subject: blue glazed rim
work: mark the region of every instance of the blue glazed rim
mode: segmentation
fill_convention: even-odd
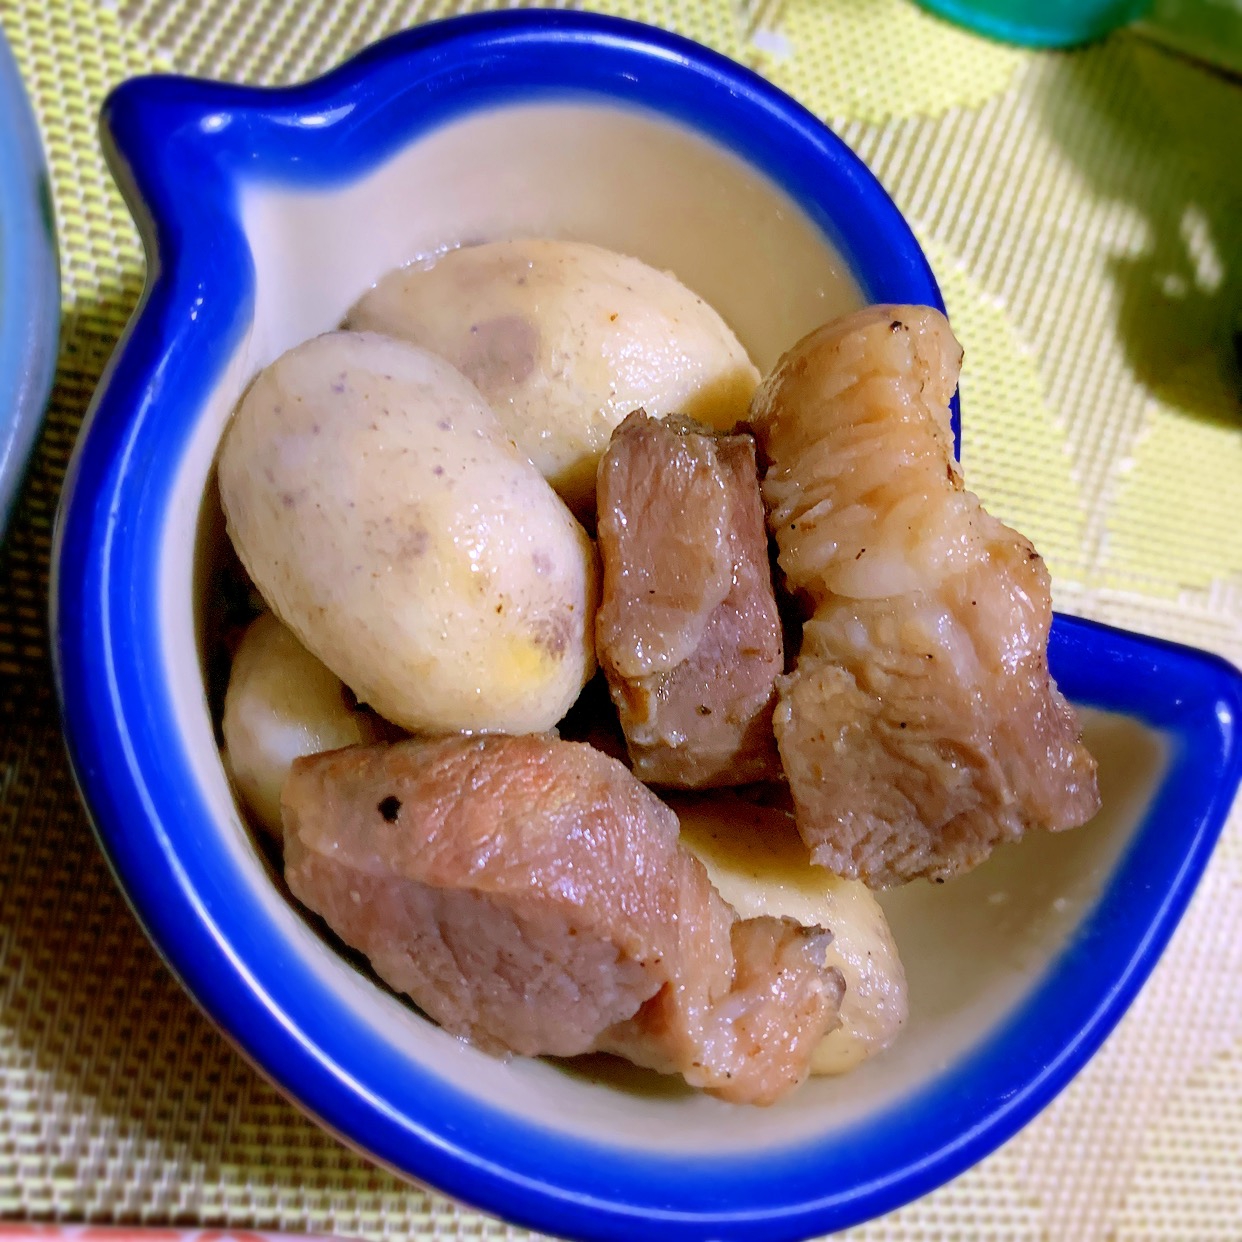
[[[11,515],[53,384],[60,327],[60,284],[50,188],[37,126],[10,49],[0,33],[0,543]]]
[[[272,92],[171,79],[137,79],[112,94],[103,118],[110,160],[147,241],[149,279],[143,302],[100,387],[72,463],[57,523],[52,604],[55,670],[73,768],[106,856],[150,937],[199,1004],[265,1074],[328,1127],[379,1161],[481,1207],[542,1231],[585,1238],[629,1239],[645,1227],[666,1239],[799,1238],[847,1226],[890,1210],[957,1175],[1017,1130],[1061,1088],[1097,1048],[1149,974],[1201,875],[1242,773],[1237,736],[1242,677],[1212,656],[1067,618],[1056,619],[1051,650],[1055,674],[1075,699],[1142,718],[1172,738],[1172,766],[1102,901],[1035,994],[958,1067],[894,1108],[857,1126],[784,1149],[732,1156],[647,1155],[565,1136],[515,1118],[399,1058],[293,957],[272,962],[273,926],[246,905],[238,866],[221,852],[178,848],[209,815],[178,734],[163,674],[157,606],[160,550],[172,479],[198,410],[253,312],[253,272],[236,215],[238,180],[258,176],[309,185],[345,180],[376,164],[416,133],[473,107],[566,92],[631,103],[633,97],[726,143],[781,183],[838,244],[874,300],[940,302],[933,277],[907,226],[865,167],[809,114],[756,76],[686,40],[643,26],[582,13],[512,13],[456,19],[398,35],[308,85]],[[858,208],[858,217],[830,221],[825,204]]]

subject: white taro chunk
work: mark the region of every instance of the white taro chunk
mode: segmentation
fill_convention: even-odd
[[[804,926],[823,926],[832,932],[825,965],[839,970],[846,984],[839,1025],[821,1039],[811,1059],[811,1074],[833,1075],[847,1072],[892,1044],[908,1016],[908,996],[905,972],[883,910],[869,889],[860,881],[840,878],[811,863],[790,811],[779,805],[763,805],[723,791],[703,795],[671,794],[667,796],[681,823],[680,843],[703,863],[714,886],[743,920],[765,916],[792,918]]]
[[[506,429],[538,469],[579,515],[594,510],[596,469],[614,428],[639,406],[655,417],[681,412],[716,429],[727,430],[744,417],[760,376],[735,336],[716,311],[674,277],[632,258],[581,242],[519,239],[452,250],[429,267],[412,266],[389,273],[351,312],[347,325],[408,339],[445,357],[479,387]]]
[[[305,648],[272,613],[263,613],[248,627],[234,656],[224,706],[222,725],[225,765],[245,806],[260,825],[279,839],[281,835],[280,794],[292,763],[297,758],[357,744],[373,743],[391,738],[397,732],[358,701],[336,676]]]
[[[443,359],[411,345],[370,333],[330,333],[295,347],[264,370],[245,395],[225,433],[219,460],[219,488],[228,530],[240,558],[269,606],[308,649],[382,716],[409,731],[432,733],[471,731],[522,733],[547,730],[561,718],[594,670],[593,620],[598,592],[594,550],[584,530],[501,427],[475,388]]]

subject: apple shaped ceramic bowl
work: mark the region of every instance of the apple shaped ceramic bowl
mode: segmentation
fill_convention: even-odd
[[[231,794],[204,688],[205,570],[222,537],[212,464],[226,419],[252,376],[289,347],[339,324],[349,306],[389,268],[450,245],[508,236],[554,236],[597,242],[672,271],[722,313],[763,370],[806,329],[862,301],[942,304],[934,278],[909,228],[872,175],[826,127],[760,78],[695,44],[647,27],[571,12],[511,13],[436,23],[389,39],[320,79],[291,89],[257,90],[171,78],[135,79],[112,94],[103,117],[109,159],[143,232],[149,261],[147,291],[96,397],[72,465],[59,517],[53,607],[56,666],[72,763],[103,848],[146,931],[194,998],[258,1068],[318,1121],[379,1162],[490,1212],[554,1234],[586,1238],[783,1239],[824,1233],[888,1211],[962,1172],[1036,1115],[1097,1049],[1150,973],[1200,877],[1239,781],[1239,675],[1213,656],[1058,616],[1049,653],[1060,687],[1084,709],[1088,741],[1099,758],[1104,809],[1088,828],[1005,847],[969,877],[942,887],[915,885],[884,897],[910,981],[911,1020],[893,1047],[849,1076],[812,1080],[770,1109],[732,1106],[652,1076],[607,1074],[547,1060],[493,1058],[449,1036],[344,958],[281,893]]]

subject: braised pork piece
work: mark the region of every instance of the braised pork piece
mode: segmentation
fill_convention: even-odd
[[[1095,762],[1082,744],[1077,718],[1049,675],[1047,656],[1051,611],[1049,574],[1029,541],[984,511],[954,460],[949,408],[963,357],[944,316],[928,307],[875,306],[820,327],[787,352],[757,392],[750,417],[767,464],[762,488],[786,583],[808,606],[796,668],[780,682],[774,725],[801,832],[818,864],[879,887],[921,876],[945,879],[979,864],[998,842],[1016,840],[1028,829],[1064,830],[1086,822],[1099,807]]]
[[[598,483],[598,539],[603,571],[602,601],[596,619],[596,649],[620,717],[635,774],[650,783],[687,788],[733,785],[779,777],[780,769],[772,729],[775,680],[784,667],[781,625],[774,595],[752,437],[720,434],[681,417],[656,420],[636,410],[615,431],[600,468]]]
[[[741,920],[712,887],[702,864],[678,844],[678,818],[621,764],[588,746],[543,736],[419,739],[331,752],[295,761],[282,795],[286,879],[293,894],[368,958],[382,979],[411,998],[445,1029],[492,1051],[568,1056],[593,1051],[612,1051],[735,1102],[769,1104],[802,1081],[821,1037],[837,1025],[844,984],[840,973],[824,963],[830,932],[771,917]]]

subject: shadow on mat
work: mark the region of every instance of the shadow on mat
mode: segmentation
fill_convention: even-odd
[[[1118,333],[1134,373],[1160,401],[1186,412],[1234,426],[1242,419],[1242,166],[1238,159],[1238,136],[1242,131],[1242,84],[1218,76],[1130,35],[1118,35],[1095,47],[1061,57],[1060,71],[1049,75],[1039,102],[1045,124],[1095,193],[1115,206],[1120,221],[1132,210],[1146,221],[1146,240],[1137,253],[1116,249],[1109,263],[1115,284]]]

